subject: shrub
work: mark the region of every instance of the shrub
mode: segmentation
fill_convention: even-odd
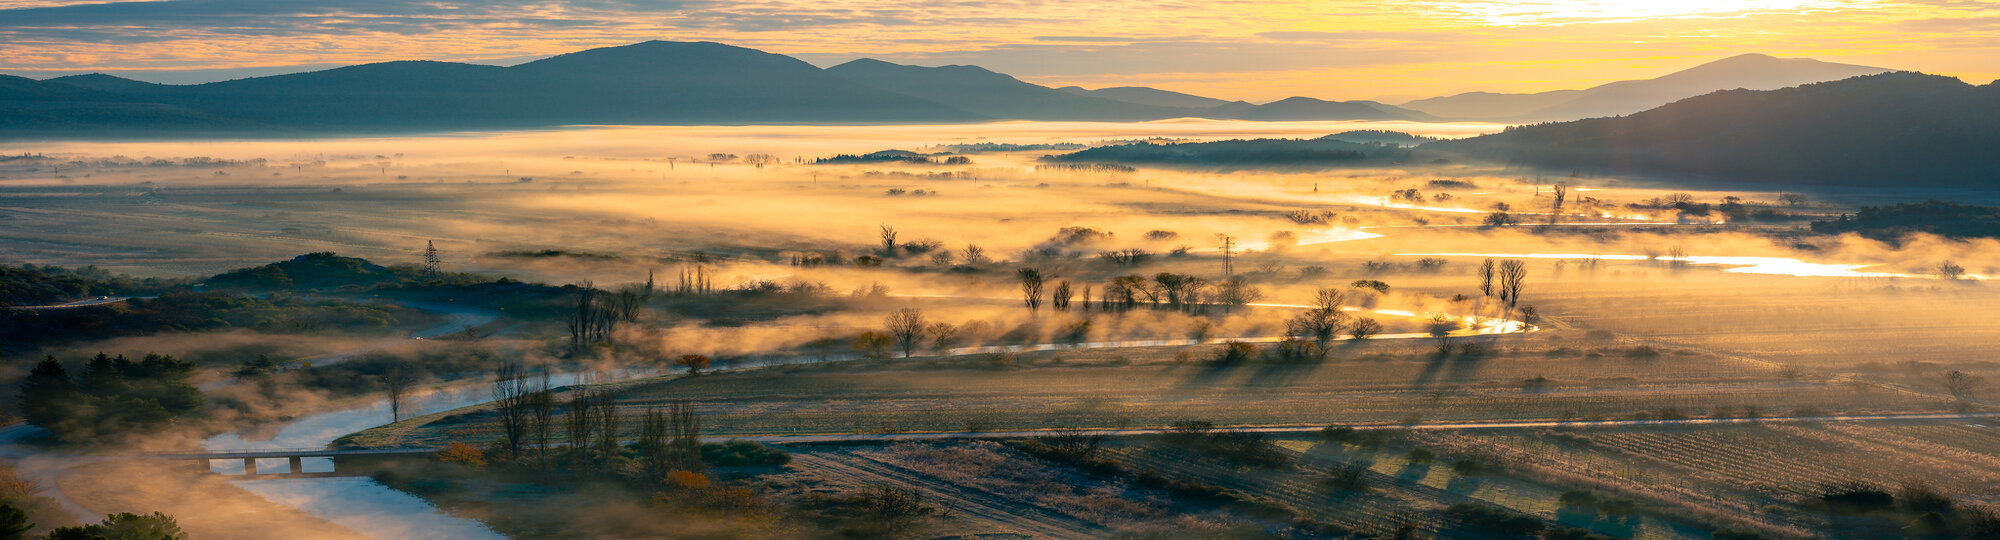
[[[1446,518],[1462,526],[1516,535],[1530,535],[1538,533],[1546,528],[1545,523],[1538,518],[1510,510],[1469,502],[1461,502],[1449,506],[1445,511]]]
[[[1734,527],[1727,527],[1716,530],[1711,533],[1711,538],[1715,540],[1765,540],[1767,537],[1761,533],[1752,530]]]
[[[1815,497],[1816,502],[1830,513],[1841,514],[1862,514],[1889,509],[1895,504],[1895,497],[1886,491],[1871,485],[1856,483],[1831,486],[1823,489],[1821,494]]]
[[[1406,458],[1410,464],[1422,464],[1429,463],[1436,458],[1434,451],[1424,448],[1416,448],[1407,453]]]
[[[1450,466],[1452,472],[1459,476],[1465,477],[1483,475],[1486,471],[1485,465],[1475,460],[1466,458],[1462,458],[1453,461]]]
[[[1228,341],[1220,350],[1215,361],[1220,364],[1233,364],[1243,362],[1255,358],[1258,354],[1258,348],[1254,344],[1238,341]]]
[[[729,441],[722,443],[710,443],[701,445],[702,462],[716,466],[783,466],[792,460],[787,452],[761,443],[748,441]]]
[[[459,442],[453,442],[437,452],[439,461],[446,463],[454,463],[476,468],[484,467],[487,463],[484,452],[467,443]]]
[[[1358,463],[1346,463],[1337,467],[1321,480],[1321,484],[1331,489],[1350,492],[1367,491],[1371,486],[1367,474],[1368,468]]]

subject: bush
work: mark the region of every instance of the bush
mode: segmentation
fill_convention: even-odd
[[[1711,538],[1715,540],[1765,540],[1767,537],[1761,533],[1752,530],[1734,527],[1727,527],[1716,530],[1711,533]]]
[[[1436,456],[1434,452],[1425,448],[1415,448],[1406,454],[1406,458],[1410,464],[1424,464],[1429,463],[1434,460]]]
[[[715,466],[780,466],[788,464],[792,460],[787,452],[758,442],[742,441],[729,441],[722,443],[709,443],[701,445],[702,462]]]
[[[1461,502],[1449,506],[1445,511],[1446,518],[1462,526],[1516,535],[1532,535],[1540,532],[1546,528],[1546,524],[1538,518],[1510,510],[1469,502]]]
[[[1598,502],[1598,498],[1594,491],[1582,489],[1573,489],[1564,492],[1559,496],[1558,500],[1563,506],[1595,509]]]
[[[1371,486],[1367,473],[1368,468],[1358,463],[1346,463],[1337,467],[1321,480],[1321,484],[1331,489],[1349,492],[1359,492],[1368,490]]]
[[[1868,513],[1890,509],[1895,503],[1895,497],[1886,491],[1866,484],[1853,483],[1827,487],[1814,499],[1829,513],[1854,515]]]
[[[1258,354],[1258,349],[1256,345],[1249,343],[1237,341],[1229,341],[1221,348],[1215,361],[1219,364],[1234,364],[1254,359]]]
[[[1292,458],[1260,433],[1216,431],[1212,423],[1204,421],[1184,421],[1174,423],[1165,437],[1166,441],[1239,464],[1266,468],[1287,469],[1293,466]]]
[[[1453,461],[1450,466],[1452,472],[1457,475],[1463,477],[1477,476],[1485,473],[1486,469],[1483,464],[1475,460],[1465,458],[1461,458]]]
[[[1581,528],[1565,527],[1545,530],[1540,537],[1544,540],[1615,540],[1617,537],[1600,534]]]

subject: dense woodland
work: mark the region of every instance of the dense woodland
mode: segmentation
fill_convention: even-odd
[[[1411,151],[1390,145],[1357,143],[1327,139],[1256,139],[1208,142],[1155,144],[1147,142],[1093,148],[1068,154],[1045,156],[1042,161],[1058,163],[1114,163],[1159,165],[1245,167],[1260,166],[1289,167],[1336,166],[1408,162],[1411,158]]]
[[[1810,225],[1813,231],[1827,234],[1856,233],[1872,238],[1892,241],[1913,233],[1926,233],[1955,238],[2000,237],[2000,208],[1944,202],[1934,200],[1921,203],[1905,203],[1888,206],[1864,206],[1853,214],[1844,214],[1832,220],[1815,221]]]

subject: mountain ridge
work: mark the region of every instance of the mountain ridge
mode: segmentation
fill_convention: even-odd
[[[1889,72],[1889,69],[1827,62],[1803,58],[1779,58],[1757,53],[1748,53],[1720,59],[1651,79],[1616,81],[1581,90],[1562,90],[1524,94],[1473,92],[1404,102],[1400,106],[1446,118],[1510,122],[1546,122],[1632,114],[1682,99],[1730,89],[1768,90]]]

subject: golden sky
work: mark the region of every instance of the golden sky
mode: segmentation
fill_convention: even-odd
[[[223,0],[0,0],[0,72],[37,77],[97,71],[168,82],[189,82],[375,61],[425,59],[508,64],[557,53],[655,39],[716,41],[792,55],[823,66],[863,56],[919,65],[977,64],[1045,85],[1145,85],[1230,99],[1271,100],[1299,94],[1330,99],[1414,98],[1476,90],[1518,92],[1581,88],[1616,80],[1653,77],[1723,57],[1752,52],[1945,74],[1982,84],[2000,76],[2000,0],[1536,0],[1485,2],[1442,0],[1128,0],[1097,1],[987,0],[890,1],[882,0]]]

